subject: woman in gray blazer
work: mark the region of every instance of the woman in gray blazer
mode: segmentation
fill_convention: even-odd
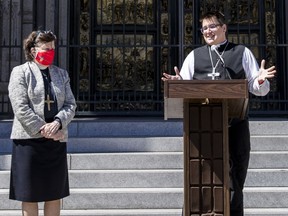
[[[22,210],[24,216],[38,215],[38,202],[45,202],[44,207],[44,212],[45,216],[56,216],[60,215],[60,200],[69,195],[68,169],[67,166],[67,150],[66,143],[68,136],[67,127],[75,115],[76,103],[70,87],[70,80],[67,71],[56,66],[52,65],[54,57],[56,36],[50,31],[33,31],[24,41],[24,51],[27,62],[21,65],[14,67],[11,74],[8,88],[9,92],[9,96],[12,106],[14,114],[14,118],[11,136],[13,142],[12,161],[10,183],[10,193],[9,198],[15,200],[22,201]]]

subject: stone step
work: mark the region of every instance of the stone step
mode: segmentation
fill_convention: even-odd
[[[92,153],[68,154],[68,163],[69,169],[74,170],[98,170],[133,169],[179,169],[183,168],[183,152],[123,152],[121,153]],[[249,168],[254,169],[286,169],[288,166],[288,151],[251,151],[251,155],[250,159]],[[11,155],[0,155],[0,170],[9,170],[11,166]]]
[[[287,168],[285,169],[248,169],[247,177],[245,183],[245,187],[288,187],[288,177],[287,179],[288,174],[288,170]]]
[[[70,188],[120,188],[176,188],[183,187],[183,173],[182,169],[148,170],[144,170],[93,170],[92,171],[72,170],[69,171],[69,182]]]
[[[67,149],[69,153],[91,153],[95,152],[99,153],[118,152],[168,152],[183,151],[183,137],[91,137],[89,138],[69,138]],[[288,136],[278,135],[266,135],[264,136],[251,136],[251,151],[288,151]],[[10,154],[12,150],[12,141],[8,138],[2,138],[0,141],[0,153],[5,154],[3,153]]]
[[[11,166],[11,154],[0,154],[0,171],[6,170],[10,170]]]
[[[128,118],[101,118],[95,119],[91,118],[83,119],[74,119],[69,126],[69,133],[70,137],[79,137],[83,138],[92,137],[181,137],[183,134],[183,120],[170,120],[166,121],[161,118],[134,118],[130,117]],[[287,119],[270,119],[272,118],[262,119],[250,118],[249,122],[251,135],[253,136],[258,135],[282,135],[287,136],[286,128],[288,123]],[[11,132],[12,120],[0,120],[0,138],[9,138]]]
[[[287,129],[288,123],[287,119],[283,118],[284,119],[278,118],[273,119],[271,118],[260,119],[254,118],[250,118],[249,122],[250,132],[251,136],[268,136],[275,135],[282,136],[280,135],[287,136]]]
[[[183,168],[183,152],[146,152],[138,153],[140,152],[133,153],[105,153],[83,154],[70,154],[70,169],[77,169],[75,170],[84,169],[89,169],[87,170],[96,169],[94,170],[101,169],[144,169],[179,169]],[[249,168],[254,169],[284,169],[288,167],[288,152],[284,151],[277,151],[253,152],[252,150],[250,161]]]
[[[178,169],[183,168],[183,157],[182,152],[156,152],[142,153],[136,152],[138,153],[106,153],[84,154],[70,154],[70,169],[77,169],[75,170],[84,169],[89,169],[87,170],[96,169],[94,170],[101,169],[144,169]],[[288,152],[284,151],[268,151],[266,152],[251,152],[251,156],[250,161],[249,168],[254,169],[266,169],[271,168],[280,169],[284,169],[288,167]]]
[[[118,209],[181,209],[183,205],[183,188],[131,188],[127,189],[119,188],[113,188],[93,189],[89,188],[85,189],[71,189],[71,195],[63,200],[63,209],[68,210]],[[246,209],[269,208],[273,209],[278,208],[287,208],[288,204],[288,187],[246,187],[244,190],[244,205]],[[8,189],[1,189],[0,192],[1,210],[13,210],[20,209],[19,202],[10,200],[8,200]]]
[[[75,153],[104,152],[144,152],[174,152],[183,151],[183,137],[133,137],[129,138],[117,137],[96,137],[92,138],[70,138],[68,144],[68,153]],[[251,151],[288,151],[288,136],[279,136],[273,135],[269,136],[251,136]],[[273,145],[270,144],[273,143]]]
[[[103,209],[99,209],[97,210],[61,210],[61,216],[180,216],[182,211],[181,209],[121,209],[113,210]],[[0,209],[0,216],[17,216],[21,215],[21,211],[19,210],[1,211]],[[42,216],[44,215],[42,210],[40,210],[40,214],[38,215]]]
[[[70,137],[128,137],[169,137],[182,136],[183,132],[183,120],[170,120],[166,121],[162,118],[136,118],[130,117],[128,118],[116,118],[82,119],[74,119],[69,126],[69,131]]]
[[[68,128],[70,137],[79,137],[83,138],[94,137],[169,137],[182,136],[183,132],[183,124],[182,120],[168,120],[166,121],[162,118],[157,117],[155,118],[151,117],[145,118],[135,118],[131,117],[127,118],[116,117],[110,118],[106,117],[104,118],[80,118],[82,119],[76,118],[70,123]],[[12,125],[12,120],[0,120],[0,138],[9,138],[10,136]]]
[[[128,169],[181,169],[183,166],[183,152],[145,152],[143,153],[139,152],[133,153],[105,153],[83,154],[70,154],[70,170],[77,170],[82,169],[93,170]]]
[[[183,203],[182,173],[183,163],[183,140],[182,136],[183,130],[183,121],[166,121],[157,119],[151,120],[118,120],[113,118],[102,120],[75,120],[69,127],[70,138],[68,145],[68,158],[71,192],[71,196],[64,198],[62,215],[78,216],[83,215],[121,216],[126,215],[144,216],[151,215],[180,216]],[[250,120],[251,138],[251,146],[252,150],[250,164],[244,191],[245,201],[245,216],[278,216],[288,215],[288,181],[287,174],[288,162],[286,161],[288,154],[287,120],[263,120]],[[20,215],[20,202],[8,200],[8,193],[11,145],[10,135],[11,121],[4,123],[0,121],[0,153],[6,153],[6,155],[0,155],[0,212],[0,216]]]
[[[64,216],[181,216],[182,209],[179,209],[136,209],[130,210],[124,209],[110,210],[105,209],[101,210],[61,210],[61,215]],[[288,209],[286,208],[260,208],[262,209],[254,208],[256,209],[250,208],[246,208],[248,209],[244,209],[245,215],[246,216],[287,216],[288,214]],[[19,210],[5,210],[1,211],[0,209],[0,216],[17,216],[21,215],[21,211]],[[40,212],[39,216],[43,216],[44,215],[42,210],[40,210]]]
[[[92,138],[70,138],[68,145],[68,152],[72,153],[89,152],[96,152],[100,153],[111,152],[167,152],[183,151],[183,138],[181,137],[122,137],[96,137]]]
[[[245,209],[246,208],[287,208],[288,204],[288,187],[245,187],[244,190]]]
[[[250,157],[249,168],[254,169],[270,169],[268,168],[275,169],[287,169],[288,167],[288,159],[287,161],[288,155],[288,151],[251,151]]]
[[[69,170],[69,182],[70,188],[142,188],[169,188],[167,187],[176,188],[183,187],[183,171],[180,169],[168,169],[166,170]],[[245,187],[288,187],[288,169],[249,169],[248,172]],[[5,189],[9,188],[10,171],[0,171],[0,189]]]
[[[171,151],[169,152],[179,151],[183,150],[183,137],[122,137],[92,137],[88,138],[69,138],[67,148],[68,153],[89,153],[96,152],[100,153],[111,152],[159,152],[163,152]],[[12,153],[12,142],[9,138],[3,139],[3,137],[0,141],[0,152],[5,153]]]
[[[178,209],[182,208],[183,202],[183,188],[104,188],[100,189],[86,188],[81,189],[70,189],[71,195],[63,200],[62,208],[66,210],[109,209]],[[0,192],[1,209],[10,210],[21,209],[18,201],[8,200],[8,189],[1,189]]]
[[[251,138],[251,150],[254,151],[288,151],[288,136],[286,135],[252,135]]]
[[[61,213],[62,216],[181,216],[181,209],[137,209],[133,210],[125,209],[109,210],[105,209],[101,210],[62,210]],[[288,214],[288,208],[260,208],[262,209],[254,208],[256,209],[250,208],[246,208],[248,209],[244,209],[245,215],[246,216],[287,216]],[[21,211],[19,210],[5,210],[1,211],[0,209],[0,216],[17,216],[21,215]],[[39,216],[43,216],[44,215],[42,210],[40,210],[40,212]]]
[[[287,216],[288,214],[288,208],[260,208],[262,209],[256,208],[247,208],[245,209],[244,210],[245,216],[285,216],[283,215]]]
[[[130,153],[124,152],[120,153],[116,153],[92,153],[68,154],[68,168],[72,170],[110,170],[121,169],[119,170],[128,169],[182,169],[183,165],[183,152],[128,152]],[[4,155],[0,155],[0,170],[10,170],[11,164],[11,156],[9,153]]]

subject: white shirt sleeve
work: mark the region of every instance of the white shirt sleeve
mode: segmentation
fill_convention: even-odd
[[[246,47],[243,53],[242,64],[243,67],[248,81],[248,88],[251,93],[257,96],[263,96],[267,94],[270,90],[270,84],[268,80],[266,79],[260,86],[257,79],[258,78],[259,70],[259,66],[252,52]]]
[[[193,79],[194,71],[194,51],[191,51],[185,59],[183,63],[182,67],[180,71],[180,76],[181,76],[183,80],[191,80]]]

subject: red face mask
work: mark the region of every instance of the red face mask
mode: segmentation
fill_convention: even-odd
[[[36,53],[35,60],[36,62],[42,65],[48,66],[52,64],[54,59],[55,51],[54,49],[50,49],[52,50],[44,51],[39,51]]]

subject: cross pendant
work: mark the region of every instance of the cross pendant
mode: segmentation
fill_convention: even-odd
[[[47,94],[47,100],[46,98],[45,103],[47,103],[48,109],[49,112],[51,109],[51,104],[55,102],[52,100],[50,100],[50,96],[51,95]]]
[[[220,73],[219,72],[215,72],[215,68],[213,68],[212,73],[208,74],[209,77],[212,77],[212,80],[215,80],[215,77],[219,77],[220,75]]]

